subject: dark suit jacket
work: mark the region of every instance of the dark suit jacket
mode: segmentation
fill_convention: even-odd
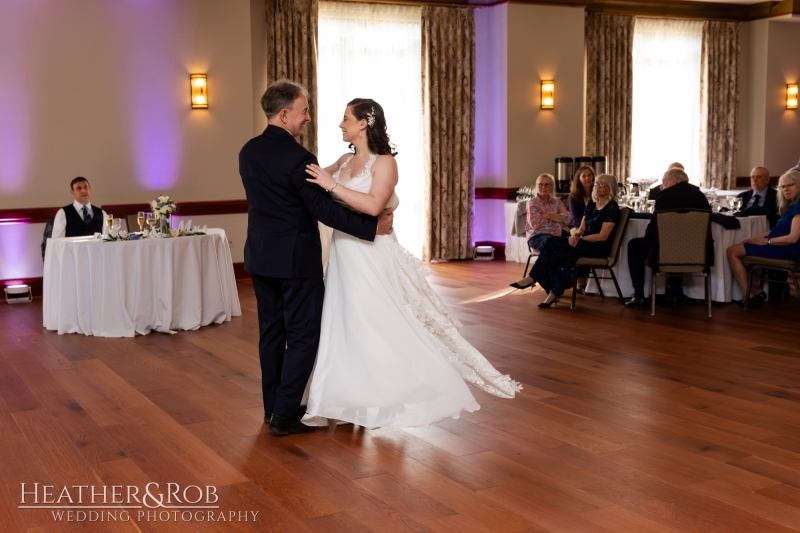
[[[329,194],[317,185],[307,182],[306,165],[318,163],[316,157],[299,144],[290,133],[280,127],[269,125],[263,134],[247,142],[239,153],[239,168],[248,203],[248,229],[244,252],[244,267],[251,274],[279,278],[322,278],[323,272],[318,220],[329,226],[364,240],[373,241],[377,230],[377,218],[346,209],[334,201]]]
[[[686,182],[679,182],[672,186],[660,191],[656,197],[654,209],[655,212],[666,210],[681,209],[692,209],[711,210],[709,203],[705,196],[698,187]],[[652,240],[656,240],[656,232],[655,219],[652,219],[645,231],[644,237]]]
[[[766,194],[763,204],[757,208],[753,207],[749,209],[743,209],[738,216],[749,216],[766,215],[770,228],[773,228],[779,217],[777,209],[777,191],[771,187],[767,187]],[[738,197],[742,198],[743,202],[742,207],[746,206],[754,194],[753,188],[738,194]]]

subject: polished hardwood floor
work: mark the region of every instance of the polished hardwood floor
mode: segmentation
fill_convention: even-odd
[[[597,532],[775,532],[800,530],[800,351],[798,347],[799,297],[745,311],[733,305],[715,305],[710,320],[701,304],[650,313],[624,309],[616,298],[580,297],[575,311],[566,303],[545,311],[535,307],[544,297],[540,290],[512,292],[506,284],[520,276],[522,264],[467,261],[436,265],[431,283],[464,322],[463,334],[499,368],[524,384],[524,391],[511,401],[476,392],[481,410],[425,428],[368,430],[350,425],[282,439],[270,434],[262,422],[255,303],[250,283],[238,285],[244,315],[226,324],[173,335],[153,334],[126,340],[54,334],[41,328],[41,303],[0,307],[0,531],[154,531]],[[54,519],[54,509],[20,509],[22,482],[31,492],[36,482],[40,503],[57,499],[63,487],[133,485],[143,489],[149,483],[216,488],[218,509],[197,511],[131,510],[127,521],[107,507],[95,509],[95,518]],[[45,484],[55,486],[49,500],[42,494]],[[194,502],[197,488],[184,497]]]

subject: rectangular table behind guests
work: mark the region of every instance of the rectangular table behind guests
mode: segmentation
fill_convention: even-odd
[[[44,269],[43,314],[44,327],[62,334],[71,333],[109,337],[129,337],[154,331],[173,333],[177,330],[190,330],[214,323],[221,323],[241,314],[231,256],[226,235],[223,229],[209,229],[206,235],[118,242],[104,242],[90,238],[48,239]]]
[[[712,301],[727,302],[741,299],[741,291],[733,279],[726,255],[726,249],[746,238],[766,232],[769,227],[765,216],[737,218],[742,228],[733,230],[727,230],[717,223],[711,223],[714,245],[715,260],[711,272],[711,281]],[[627,244],[630,239],[643,236],[649,220],[641,219],[631,219],[622,243],[617,264],[614,269],[624,298],[634,295],[628,268],[627,255]],[[507,202],[506,207],[506,219],[507,241],[505,254],[507,261],[526,262],[528,257],[528,251],[525,238],[511,236],[511,229],[516,211],[516,202]],[[683,293],[692,298],[701,299],[705,298],[704,280],[702,276],[688,276],[684,277]],[[602,280],[602,287],[604,294],[616,297],[616,290],[611,280]],[[646,271],[645,295],[650,296],[651,278],[651,271],[648,267]],[[663,292],[666,281],[666,276],[660,276],[657,286],[658,293]],[[594,281],[590,281],[587,287],[588,292],[597,292]]]

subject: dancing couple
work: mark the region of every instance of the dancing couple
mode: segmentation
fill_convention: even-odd
[[[296,139],[311,119],[305,88],[284,79],[270,85],[260,101],[269,123],[265,132],[245,145],[239,155],[240,172],[248,201],[248,232],[245,247],[245,269],[251,273],[258,306],[260,360],[265,419],[274,434],[303,433],[331,421],[352,423],[370,428],[425,426],[479,408],[465,381],[502,398],[512,398],[521,386],[498,371],[457,332],[461,325],[424,279],[433,272],[400,245],[392,231],[393,212],[400,202],[394,191],[398,181],[398,172],[382,106],[370,99],[356,99],[347,104],[340,127],[343,140],[352,150],[324,169]],[[333,228],[326,278],[323,284],[322,248],[317,221]],[[301,404],[310,375],[311,379],[307,405]]]

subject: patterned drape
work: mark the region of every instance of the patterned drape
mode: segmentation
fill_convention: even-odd
[[[425,206],[427,224],[422,258],[427,261],[472,258],[472,233],[474,189],[475,45],[474,13],[472,8],[422,6],[422,66],[424,146],[429,166],[426,170],[428,183]]]
[[[705,21],[703,27],[702,33],[701,70],[701,165],[705,168],[701,174],[707,187],[715,186],[721,189],[735,189],[738,140],[739,85],[739,61],[740,53],[739,22]]]
[[[267,78],[268,84],[284,78],[304,85],[308,91],[312,120],[306,126],[300,143],[313,153],[317,154],[317,120],[314,108],[317,92],[317,64],[318,0],[265,0],[265,5],[267,28]]]
[[[631,161],[632,101],[633,81],[632,69],[633,57],[634,17],[586,13],[585,40],[587,62],[586,111],[586,134],[585,153],[590,156],[603,155],[608,157],[607,172],[616,176],[620,182],[630,177]]]

